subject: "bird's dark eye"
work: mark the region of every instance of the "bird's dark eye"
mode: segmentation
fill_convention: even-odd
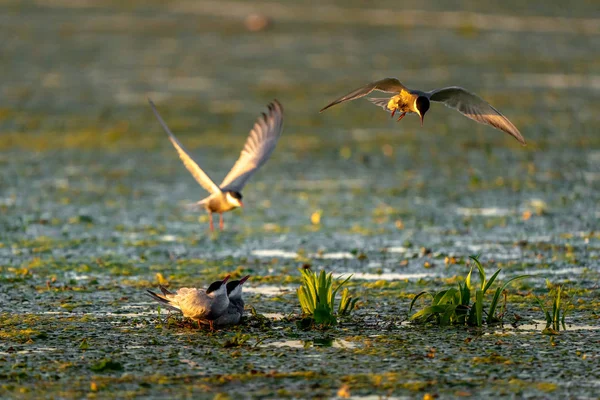
[[[233,192],[233,197],[240,200],[242,199],[242,194],[238,192]]]

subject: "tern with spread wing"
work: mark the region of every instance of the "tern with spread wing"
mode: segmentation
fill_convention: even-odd
[[[398,122],[408,113],[415,113],[420,117],[422,126],[425,114],[429,110],[431,102],[439,102],[456,110],[467,117],[480,123],[489,125],[507,133],[524,145],[527,144],[517,128],[503,115],[496,109],[480,97],[460,87],[448,87],[427,92],[406,88],[397,78],[386,78],[369,84],[353,91],[329,104],[320,110],[321,112],[339,103],[364,97],[374,91],[378,91],[395,94],[388,98],[367,98],[374,104],[383,108],[393,116],[399,112]]]
[[[193,288],[181,288],[174,292],[169,291],[161,285],[158,286],[163,294],[158,294],[147,289],[147,294],[156,301],[167,306],[169,308],[181,311],[184,316],[197,321],[199,327],[202,322],[207,322],[212,330],[214,321],[224,314],[227,310],[229,305],[226,283],[229,278],[229,274],[221,281],[213,282],[206,290]]]
[[[212,213],[218,213],[220,217],[220,229],[223,230],[223,213],[239,207],[243,207],[241,191],[250,178],[269,158],[275,148],[283,128],[283,109],[280,103],[276,100],[268,105],[268,113],[264,113],[258,118],[250,132],[247,140],[239,158],[220,185],[216,184],[198,165],[189,155],[168,127],[161,117],[152,101],[148,99],[153,112],[167,134],[171,142],[177,151],[184,165],[200,185],[211,194],[196,204],[206,209],[209,214],[210,222],[210,230],[214,232]]]

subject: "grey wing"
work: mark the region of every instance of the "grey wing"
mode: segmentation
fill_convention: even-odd
[[[276,99],[268,105],[268,114],[263,114],[258,118],[253,127],[246,142],[239,158],[230,171],[224,179],[220,186],[222,191],[231,191],[240,192],[251,176],[267,161],[274,149],[282,132],[283,126],[283,109],[280,103]]]
[[[442,102],[448,107],[455,109],[467,117],[480,123],[487,124],[507,133],[512,136],[522,144],[526,144],[525,140],[517,128],[504,116],[496,109],[480,97],[460,87],[446,87],[448,88],[439,89],[428,93],[431,101]]]
[[[181,144],[173,134],[168,127],[158,112],[153,102],[149,98],[148,100],[154,114],[162,126],[164,130],[168,135],[171,142],[177,151],[181,160],[186,168],[200,185],[211,194],[220,192],[219,188],[211,179],[194,161],[188,154]]]
[[[397,78],[386,78],[381,80],[370,83],[339,98],[326,106],[319,111],[322,112],[327,109],[342,102],[353,100],[364,96],[376,90],[388,93],[399,93],[403,90],[408,90]]]

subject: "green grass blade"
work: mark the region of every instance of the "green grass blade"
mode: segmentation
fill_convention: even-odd
[[[457,289],[453,288],[451,288],[447,290],[439,293],[444,293],[438,300],[438,301],[434,303],[440,305],[445,304],[459,304],[456,300],[456,295],[459,293]]]
[[[412,300],[410,304],[408,314],[410,314],[415,303],[417,299],[424,295],[429,295],[433,298],[434,296],[430,293],[426,291],[421,291],[423,292],[418,293]]]
[[[521,275],[512,278],[505,282],[501,287],[501,292],[505,290],[511,283],[517,280],[523,279],[526,278],[531,277],[531,275]]]
[[[492,276],[483,289],[484,294],[486,293],[489,288],[495,280],[499,273],[500,273],[501,269],[498,269]]]
[[[468,289],[472,289],[471,281],[471,277],[473,269],[474,268],[471,268],[469,273],[466,278],[465,282]]]
[[[316,289],[318,301],[317,302],[318,306],[322,308],[322,307],[327,305],[328,297],[327,298],[326,283],[326,274],[324,270],[322,270],[318,276]]]
[[[476,292],[475,308],[476,312],[476,323],[478,327],[482,327],[483,317],[483,290],[479,289]]]
[[[353,298],[351,302],[349,307],[348,312],[349,313],[355,308],[356,304],[357,303],[359,299],[357,298]]]
[[[481,289],[483,290],[485,286],[486,282],[485,272],[483,267],[479,260],[479,255],[472,255],[468,257],[474,261],[476,265],[478,270],[481,283]]]
[[[412,320],[422,320],[424,321],[428,319],[432,316],[444,313],[449,306],[450,305],[438,305],[434,306],[429,306],[419,311],[409,318]]]
[[[455,318],[455,311],[458,305],[454,304],[453,306],[449,304],[443,314],[441,315],[440,320],[440,324],[441,326],[445,326],[450,325],[451,322],[453,322],[453,315]]]
[[[442,299],[447,292],[449,290],[442,290],[434,295],[432,303],[432,305],[438,305],[440,300]]]
[[[305,314],[312,315],[314,312],[314,306],[311,306],[305,291],[305,287],[300,286],[297,291],[298,297],[302,310]]]
[[[470,289],[468,285],[466,284],[459,285],[460,289],[460,304],[466,306],[470,305]]]
[[[349,291],[346,287],[342,292],[340,302],[338,307],[338,311],[337,311],[339,315],[344,315],[346,312],[350,303],[351,298],[349,296]]]
[[[353,275],[352,273],[351,275],[347,277],[347,278],[337,285],[336,289],[332,291],[331,301],[332,309],[334,308],[335,298],[336,295],[339,290],[350,280]]]
[[[545,307],[542,301],[536,296],[534,296],[543,313],[546,320],[546,328],[550,326],[552,323],[552,318],[550,314],[546,308]]]
[[[497,306],[501,295],[503,291],[499,288],[497,288],[494,294],[490,307],[487,318],[487,323],[490,324],[498,321],[498,320],[495,315]]]
[[[492,300],[488,314],[488,318],[489,322],[496,321],[495,313],[497,306],[499,300],[502,293],[508,286],[508,285],[514,281],[525,278],[531,275],[520,275],[510,279],[497,289]]]
[[[561,286],[558,286],[555,293],[555,296],[553,304],[553,328],[558,331],[560,328],[560,322],[561,300]]]

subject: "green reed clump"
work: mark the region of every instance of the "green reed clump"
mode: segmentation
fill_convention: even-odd
[[[566,304],[562,301],[562,297],[566,297],[566,293],[564,293],[561,286],[557,286],[551,290],[550,294],[554,296],[550,307],[546,307],[543,301],[535,295],[535,297],[546,319],[546,327],[543,333],[552,333],[560,331],[561,327],[566,330],[565,318],[567,310]]]
[[[334,281],[332,272],[328,274],[323,270],[318,274],[309,269],[300,269],[302,276],[302,283],[297,292],[299,301],[304,314],[313,319],[316,324],[325,325],[337,325],[337,316],[347,315],[353,310],[359,298],[352,298],[347,288],[342,291],[340,302],[337,308],[335,306],[335,297],[338,292],[350,279],[352,274],[343,281],[337,280],[337,285],[335,289],[333,287]]]
[[[513,281],[527,277],[529,275],[523,275],[512,278],[496,289],[488,308],[484,307],[484,296],[496,279],[502,269],[498,269],[487,281],[484,269],[479,260],[479,256],[474,255],[470,257],[474,262],[479,274],[480,284],[477,288],[471,281],[472,267],[464,282],[458,282],[458,288],[451,288],[435,293],[425,291],[416,295],[411,302],[409,309],[410,314],[416,300],[422,296],[427,295],[433,299],[431,305],[420,310],[410,317],[411,321],[421,322],[434,321],[442,326],[454,324],[476,326],[481,327],[484,321],[488,324],[502,322],[506,307],[506,297],[501,312],[497,313],[498,303],[503,292]],[[474,295],[474,300],[472,303],[472,295]]]

